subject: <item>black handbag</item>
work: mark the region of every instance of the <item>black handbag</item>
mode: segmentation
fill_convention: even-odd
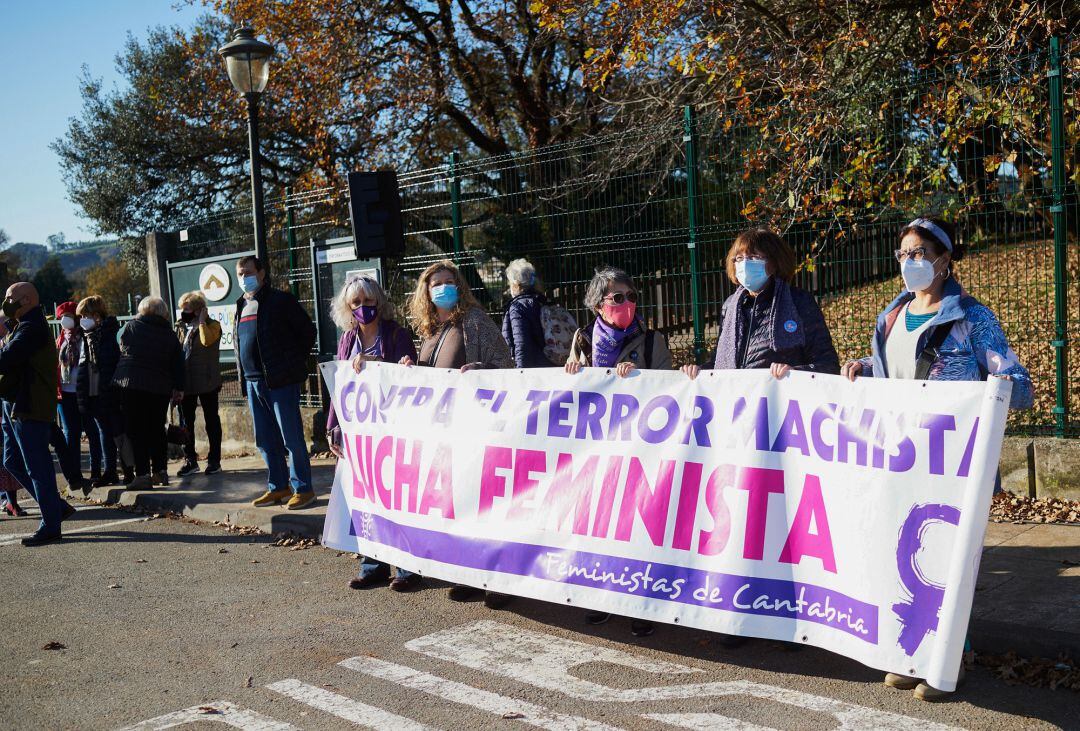
[[[179,423],[176,423],[176,415],[179,410],[175,404],[170,407],[170,419],[166,434],[168,443],[182,446],[186,444],[189,436],[189,431],[184,419],[182,411],[179,415]]]

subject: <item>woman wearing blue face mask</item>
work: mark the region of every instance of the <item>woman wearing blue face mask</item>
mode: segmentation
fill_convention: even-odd
[[[790,284],[795,274],[796,260],[794,252],[783,239],[768,229],[758,228],[741,232],[733,242],[726,259],[726,269],[729,279],[739,287],[723,304],[721,330],[713,365],[713,369],[769,369],[774,377],[782,378],[792,369],[833,374],[840,373],[839,360],[821,310],[812,294]],[[745,644],[745,637],[719,634],[717,640],[723,647],[732,648]],[[685,365],[680,370],[693,380],[701,369],[696,365]],[[784,643],[784,649],[799,649],[799,645]]]
[[[847,362],[841,374],[853,381],[860,376],[923,380],[978,381],[994,376],[1013,381],[1010,409],[1028,409],[1034,404],[1031,378],[1009,345],[997,319],[988,308],[966,293],[953,274],[953,264],[963,258],[965,246],[957,241],[954,226],[940,218],[925,216],[915,219],[901,229],[896,256],[905,288],[878,317],[869,357]],[[945,699],[952,693],[934,688],[918,678],[889,672],[884,681],[888,687],[913,691],[916,698],[932,702]]]
[[[416,288],[409,302],[410,319],[422,339],[417,360],[407,355],[399,360],[401,365],[459,369],[463,372],[479,368],[514,368],[513,359],[498,327],[476,300],[459,269],[450,260],[443,260],[428,267],[419,277]],[[466,601],[481,594],[482,590],[462,585],[453,585],[448,595],[454,601]],[[483,592],[485,605],[496,610],[506,605],[512,597],[494,592]]]
[[[779,379],[792,369],[834,374],[839,373],[840,365],[830,334],[819,306],[811,294],[791,284],[795,272],[796,262],[794,251],[781,238],[770,230],[761,228],[745,231],[737,236],[728,253],[726,264],[728,278],[739,287],[725,302],[722,308],[722,324],[713,369],[767,368]],[[691,378],[695,378],[701,368],[695,365],[686,365],[681,370]]]

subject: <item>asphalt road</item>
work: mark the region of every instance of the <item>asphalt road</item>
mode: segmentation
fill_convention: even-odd
[[[398,595],[382,589],[359,592],[346,587],[358,564],[353,556],[319,548],[300,550],[272,546],[269,536],[242,536],[212,527],[94,507],[84,508],[66,526],[64,543],[28,550],[15,539],[33,530],[37,519],[0,519],[0,551],[5,587],[0,605],[8,623],[0,638],[0,727],[7,729],[164,729],[206,720],[242,729],[462,729],[485,728],[606,729],[1053,728],[1080,728],[1080,697],[1076,693],[1008,686],[980,667],[970,673],[952,703],[929,705],[881,684],[882,674],[814,647],[791,653],[763,640],[725,651],[703,631],[665,626],[643,641],[630,636],[628,620],[615,619],[600,628],[586,627],[580,611],[523,599],[496,613],[478,603],[450,603],[443,583],[431,582],[417,594]]]

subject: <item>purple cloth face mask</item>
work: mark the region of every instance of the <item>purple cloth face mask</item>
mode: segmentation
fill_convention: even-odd
[[[361,324],[368,324],[374,321],[377,317],[377,306],[362,306],[353,310],[354,318]]]

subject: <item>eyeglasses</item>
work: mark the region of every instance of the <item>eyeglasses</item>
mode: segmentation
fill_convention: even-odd
[[[768,260],[764,257],[751,255],[738,254],[734,259],[734,263],[740,263],[748,261],[756,261],[765,262]]]
[[[898,249],[893,252],[898,262],[903,262],[905,258],[910,258],[916,260],[916,261],[921,260],[925,257],[926,251],[925,247],[917,247],[907,250],[902,250]]]
[[[615,305],[620,305],[627,301],[635,304],[638,300],[637,292],[631,291],[625,294],[618,292],[606,295],[602,299],[606,301],[610,300],[611,303]]]

